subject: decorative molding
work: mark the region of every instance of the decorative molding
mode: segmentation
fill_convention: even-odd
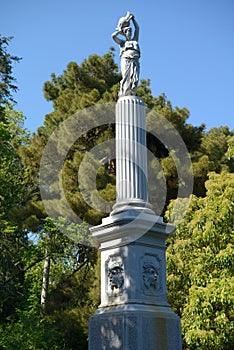
[[[138,349],[138,327],[139,329],[138,323],[139,325],[138,317],[134,316],[130,314],[131,315],[127,315],[126,320],[126,337],[127,345],[126,349],[134,349],[134,350]]]

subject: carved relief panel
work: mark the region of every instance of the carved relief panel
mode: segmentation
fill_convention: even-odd
[[[159,257],[157,255],[145,254],[142,258],[141,268],[142,278],[142,287],[145,295],[156,295],[161,289],[161,278],[160,261]]]
[[[118,255],[112,255],[111,257],[110,255],[106,261],[106,291],[109,296],[119,295],[122,294],[124,287],[124,267],[122,259],[122,257]]]

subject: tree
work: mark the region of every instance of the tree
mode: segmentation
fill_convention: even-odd
[[[9,102],[14,102],[13,98],[12,93],[17,91],[18,88],[15,84],[16,80],[13,76],[12,73],[13,63],[17,62],[21,59],[20,58],[16,56],[10,54],[7,50],[9,43],[12,39],[12,37],[8,37],[2,36],[0,33],[0,121],[3,121],[4,119],[3,107]]]
[[[206,185],[207,193],[205,198],[192,197],[191,204],[182,222],[178,224],[176,232],[170,241],[167,253],[168,286],[169,294],[169,301],[181,318],[184,344],[185,348],[194,349],[230,349],[234,347],[233,326],[233,311],[232,306],[234,301],[233,259],[233,249],[232,244],[233,240],[234,214],[233,200],[234,186],[234,173],[223,172],[220,174],[210,173]],[[170,206],[167,218],[170,220]]]
[[[97,103],[100,104],[104,101],[110,101],[117,97],[117,92],[116,87],[120,79],[118,68],[113,59],[113,50],[111,50],[102,57],[96,55],[92,55],[80,65],[74,62],[69,63],[66,68],[63,75],[57,77],[53,73],[51,81],[44,83],[44,92],[46,99],[52,101],[54,106],[54,111],[45,117],[44,126],[40,127],[37,132],[32,138],[29,145],[21,149],[22,160],[29,169],[34,186],[31,197],[24,209],[20,212],[20,216],[31,230],[35,231],[42,221],[47,216],[41,202],[38,185],[40,161],[47,142],[51,134],[58,125],[69,118],[76,112]],[[77,182],[77,171],[86,151],[97,145],[100,140],[107,140],[114,137],[114,127],[110,125],[106,126],[94,128],[79,138],[71,148],[66,157],[63,168],[64,189],[72,209],[82,218],[93,223],[99,223],[103,215],[92,210],[85,202],[79,190]],[[107,171],[106,180],[113,183],[113,175],[108,173],[108,166],[104,166]],[[58,141],[54,146],[58,153],[61,151],[62,143]],[[105,190],[105,185],[102,184],[101,190]]]
[[[220,127],[212,128],[207,132],[202,135],[200,147],[191,155],[193,163],[194,175],[194,193],[198,196],[205,196],[206,193],[205,182],[208,178],[208,173],[212,171],[219,173],[224,170],[231,172],[234,172],[234,163],[230,153],[231,149],[229,145],[231,145],[231,141],[233,136],[233,132],[228,130],[230,129],[224,125]]]
[[[27,246],[27,237],[26,233],[14,218],[13,210],[22,204],[27,195],[27,174],[21,162],[18,151],[19,147],[28,140],[27,132],[22,128],[23,118],[22,114],[15,111],[9,106],[2,109],[2,114],[4,111],[4,121],[0,121],[0,153],[1,157],[0,170],[0,234],[1,237],[0,242],[0,318],[4,319],[14,313],[14,308],[21,298],[24,275],[23,271],[24,263],[24,251]]]
[[[12,348],[22,350],[26,348],[35,349],[41,348],[46,349],[87,349],[87,326],[88,319],[96,308],[99,301],[99,295],[94,296],[95,275],[96,249],[92,247],[79,244],[80,238],[89,240],[90,233],[86,224],[79,225],[71,224],[65,218],[60,218],[56,224],[49,218],[47,218],[35,242],[27,252],[27,260],[25,266],[23,298],[15,314],[4,326],[0,325],[0,346],[7,349]],[[45,264],[48,260],[51,268],[44,279]],[[47,288],[42,291],[42,280],[46,280],[43,286]]]
[[[114,61],[113,49],[110,49],[110,51],[101,57],[97,55],[90,55],[88,59],[84,60],[80,66],[75,62],[70,62],[64,72],[64,74],[57,77],[54,73],[51,76],[51,81],[45,82],[44,87],[44,95],[47,100],[53,102],[54,112],[46,116],[44,124],[49,131],[58,126],[59,123],[79,110],[89,107],[97,103],[113,101],[113,96],[117,98],[117,90],[112,88],[120,81],[121,77],[118,71],[118,67]]]

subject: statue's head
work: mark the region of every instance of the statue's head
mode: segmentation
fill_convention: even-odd
[[[125,35],[126,39],[129,39],[127,40],[131,39],[132,35],[132,29],[129,25],[128,27],[124,27],[122,30],[124,35]]]

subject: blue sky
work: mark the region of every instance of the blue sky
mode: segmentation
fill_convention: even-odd
[[[85,1],[73,0],[42,0],[38,1],[26,0],[1,0],[1,34],[5,36],[15,36],[9,47],[9,53],[22,57],[22,61],[14,66],[13,74],[17,79],[19,90],[15,97],[17,104],[16,109],[22,111],[26,117],[25,126],[34,132],[43,122],[45,114],[52,112],[52,105],[44,99],[42,90],[44,81],[50,80],[52,71],[57,75],[62,74],[68,63],[74,61],[80,63],[91,54],[95,53],[101,55],[105,54],[112,45],[116,47],[116,61],[119,65],[119,53],[117,45],[113,42],[111,35],[115,28],[120,17],[125,15],[128,10],[134,14],[140,26],[141,68],[141,78],[150,78],[153,95],[158,97],[163,91],[174,106],[185,107],[191,112],[188,122],[196,126],[205,123],[208,129],[225,125],[234,130],[234,0],[115,0],[89,0]]]

